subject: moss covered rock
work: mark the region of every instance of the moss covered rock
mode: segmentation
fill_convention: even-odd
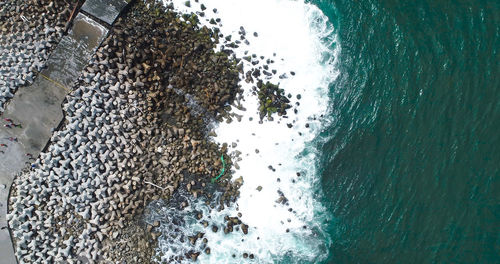
[[[257,84],[258,89],[259,107],[259,112],[261,120],[267,115],[269,117],[276,113],[280,116],[285,115],[287,109],[291,108],[290,101],[285,95],[283,89],[279,88],[279,84],[274,84],[267,81],[264,85],[261,80]]]

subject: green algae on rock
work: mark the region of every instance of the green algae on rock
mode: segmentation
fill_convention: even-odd
[[[283,89],[279,88],[279,84],[274,84],[267,81],[264,85],[260,79],[257,83],[259,103],[259,112],[261,120],[267,115],[269,117],[276,113],[280,116],[285,115],[287,109],[291,108],[290,101],[285,95]]]

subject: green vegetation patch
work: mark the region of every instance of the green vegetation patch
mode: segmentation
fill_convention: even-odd
[[[276,113],[280,116],[285,115],[287,109],[291,108],[290,101],[284,94],[284,89],[279,88],[279,84],[274,84],[267,81],[264,85],[261,80],[257,84],[258,89],[259,107],[259,112],[261,120],[267,115],[269,117]]]

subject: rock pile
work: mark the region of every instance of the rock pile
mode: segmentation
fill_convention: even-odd
[[[0,113],[4,112],[5,104],[10,98],[12,98],[18,87],[32,83],[37,74],[43,67],[55,45],[61,38],[73,4],[62,0],[55,1],[43,0],[0,0]]]
[[[217,37],[206,27],[198,28],[195,16],[181,16],[153,1],[138,1],[124,16],[116,21],[113,31],[100,47],[64,104],[65,125],[53,134],[47,150],[41,154],[32,170],[16,178],[10,199],[8,219],[15,239],[16,254],[20,263],[57,262],[77,263],[82,260],[90,262],[107,261],[123,263],[146,263],[150,261],[158,234],[152,233],[137,219],[150,201],[162,198],[169,199],[181,185],[194,197],[202,195],[210,196],[205,187],[210,179],[218,175],[222,167],[220,156],[225,154],[226,168],[229,172],[232,163],[225,153],[226,150],[207,140],[208,131],[201,114],[195,114],[186,102],[193,101],[211,116],[218,118],[225,114],[225,109],[239,93],[237,64],[225,53],[212,51]],[[240,182],[233,183],[223,176],[217,184],[224,193],[221,205],[237,196]]]
[[[276,112],[279,116],[286,115],[286,110],[291,108],[290,101],[284,94],[284,90],[279,88],[279,84],[277,85],[267,82],[264,84],[260,79],[257,83],[259,103],[259,113],[261,120],[265,116],[271,117]]]
[[[147,206],[145,214],[149,232],[159,235],[158,242],[158,248],[153,258],[158,263],[184,263],[188,260],[195,260],[202,254],[211,254],[211,246],[217,247],[217,244],[210,245],[210,242],[208,233],[215,233],[219,232],[226,235],[232,232],[238,232],[243,235],[249,234],[249,226],[243,223],[239,218],[243,215],[239,212],[236,216],[232,217],[225,215],[223,219],[219,219],[218,212],[214,212],[207,208],[215,208],[220,197],[220,192],[215,192],[215,197],[209,198],[205,196],[196,198],[187,194],[189,193],[185,186],[181,185],[171,199],[167,201],[163,200],[154,201]],[[185,207],[186,203],[191,206]],[[180,211],[179,208],[185,208]]]

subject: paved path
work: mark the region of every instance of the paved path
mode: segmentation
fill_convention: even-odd
[[[112,24],[126,4],[124,0],[114,0],[104,1],[87,0],[82,9],[83,11],[76,16],[73,22],[73,26],[68,33],[61,41],[53,52],[47,63],[48,67],[40,73],[33,84],[18,90],[14,97],[8,104],[5,111],[0,117],[0,143],[8,146],[0,146],[0,163],[0,264],[7,264],[16,263],[7,225],[6,218],[9,191],[14,178],[24,169],[29,169],[32,160],[25,154],[30,153],[35,159],[47,144],[52,134],[53,129],[58,127],[63,119],[63,113],[61,107],[63,101],[83,69],[108,32],[109,25],[103,26],[90,17]],[[9,128],[3,126],[8,123],[5,118],[11,119],[17,124],[22,126]],[[102,9],[97,8],[100,2]],[[95,9],[88,8],[89,5]]]

